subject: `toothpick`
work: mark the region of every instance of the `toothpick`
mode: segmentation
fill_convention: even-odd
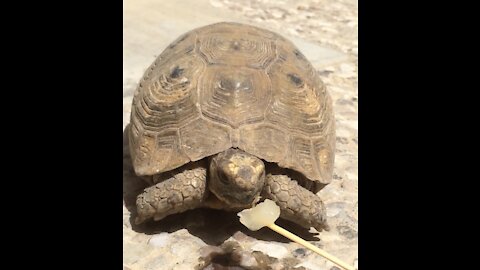
[[[274,224],[267,225],[267,227],[295,242],[299,244],[304,246],[336,264],[343,268],[347,270],[355,270],[354,267],[349,265],[338,258],[315,246],[301,238],[292,233],[273,223]]]
[[[311,250],[347,270],[355,270],[353,266],[351,266],[330,254],[288,231],[275,224],[275,222],[280,215],[280,209],[278,205],[276,205],[274,201],[267,199],[265,201],[256,205],[255,207],[241,211],[238,215],[240,218],[240,222],[253,232],[265,226],[295,242]]]

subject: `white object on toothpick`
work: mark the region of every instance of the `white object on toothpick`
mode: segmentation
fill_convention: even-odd
[[[313,245],[303,239],[284,229],[274,223],[280,215],[280,208],[271,200],[267,199],[263,202],[258,204],[252,208],[243,210],[237,214],[240,218],[240,222],[250,230],[255,231],[260,229],[263,227],[267,227],[286,237],[295,242],[304,246],[317,253],[343,268],[349,270],[354,270],[354,268],[346,263]]]

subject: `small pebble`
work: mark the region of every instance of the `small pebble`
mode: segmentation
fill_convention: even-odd
[[[303,248],[297,248],[299,249],[295,249],[293,252],[294,256],[297,257],[304,257],[306,254],[306,250]]]

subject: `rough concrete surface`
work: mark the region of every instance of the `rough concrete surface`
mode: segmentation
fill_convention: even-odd
[[[278,224],[356,267],[358,263],[358,121],[357,113],[358,103],[357,71],[358,63],[358,25],[357,0],[262,0],[258,1],[236,0],[184,0],[180,1],[124,0],[123,77],[123,129],[128,124],[133,93],[144,71],[163,50],[166,46],[180,35],[194,28],[221,21],[231,21],[251,24],[274,31],[294,42],[316,68],[332,96],[336,119],[337,133],[337,145],[334,178],[332,183],[318,193],[326,205],[331,231],[318,233],[313,229],[308,231],[292,223],[279,220]],[[260,251],[274,258],[299,262],[295,268],[327,270],[337,269],[335,265],[316,254],[265,228],[253,233],[240,224],[235,214],[215,210],[199,209],[170,216],[159,222],[136,226],[132,225],[135,195],[145,187],[145,183],[134,175],[126,141],[124,141],[124,173],[123,180],[124,198],[123,253],[124,269],[194,269],[206,246],[218,246],[227,241],[236,241],[246,251]]]

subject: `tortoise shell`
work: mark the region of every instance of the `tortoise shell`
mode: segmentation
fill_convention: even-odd
[[[280,166],[298,171],[311,180],[327,185],[331,180],[334,162],[335,142],[335,124],[331,99],[315,70],[302,53],[289,41],[273,32],[247,25],[235,23],[218,23],[193,30],[181,36],[163,51],[145,73],[134,95],[131,113],[130,137],[130,149],[136,174],[142,176],[158,174],[213,155],[233,147],[241,149],[266,161],[276,163]]]

